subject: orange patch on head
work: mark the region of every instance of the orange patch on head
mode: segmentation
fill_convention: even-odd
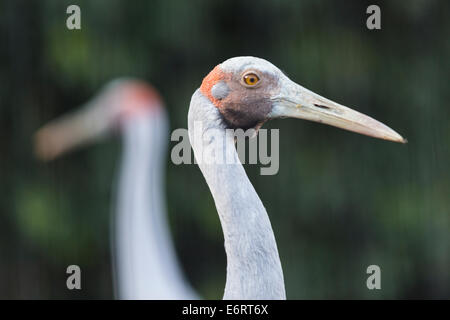
[[[200,88],[201,93],[211,101],[216,107],[220,108],[221,106],[221,100],[217,99],[212,95],[211,90],[215,84],[222,80],[230,80],[231,78],[231,74],[226,74],[228,73],[223,72],[219,65],[217,65],[203,80],[201,85]]]
[[[163,103],[161,98],[158,92],[151,86],[145,83],[136,81],[129,84],[124,88],[123,99],[123,103],[122,105],[126,106],[125,113],[129,115],[134,114],[147,110],[157,110],[162,107]]]

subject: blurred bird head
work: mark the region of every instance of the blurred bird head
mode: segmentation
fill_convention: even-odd
[[[258,129],[267,120],[279,118],[290,117],[318,122],[377,138],[403,143],[407,141],[393,130],[375,119],[327,99],[303,87],[289,79],[284,73],[271,63],[263,59],[254,57],[236,57],[227,60],[214,68],[204,79],[199,91],[212,102],[218,109],[227,127],[247,129],[252,128]]]
[[[147,83],[138,80],[130,79],[116,79],[107,84],[93,99],[89,101],[78,110],[52,121],[41,128],[37,131],[34,137],[34,143],[35,153],[38,158],[44,161],[49,161],[73,149],[95,140],[121,127],[128,119],[152,112],[160,113],[163,109],[163,103],[157,91]]]

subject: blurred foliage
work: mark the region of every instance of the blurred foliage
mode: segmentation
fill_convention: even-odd
[[[442,0],[377,1],[382,10],[382,31],[369,31],[365,26],[367,1],[240,1],[236,0],[150,1],[101,0],[91,1],[46,1],[4,0],[0,3],[0,192],[0,298],[113,298],[109,249],[109,220],[120,146],[118,139],[111,139],[48,164],[37,163],[32,154],[32,133],[47,121],[75,108],[88,99],[106,82],[117,76],[136,76],[147,80],[160,90],[167,103],[172,129],[186,126],[186,116],[191,95],[211,68],[231,56],[252,55],[268,59],[305,87],[381,120],[408,138],[407,146],[384,142],[316,124],[295,120],[272,121],[267,128],[280,128],[280,172],[274,176],[259,176],[258,166],[246,165],[247,171],[270,215],[278,243],[289,298],[450,298],[450,110],[449,106],[450,2]],[[221,228],[209,190],[197,166],[167,164],[167,195],[171,226],[181,261],[194,287],[206,298],[220,298],[223,293],[226,265]],[[65,288],[66,266],[77,263],[83,269],[83,290],[74,293]],[[375,263],[382,268],[382,290],[369,291],[366,287],[366,267]],[[78,3],[82,12],[82,31],[71,31],[66,28],[66,7]]]

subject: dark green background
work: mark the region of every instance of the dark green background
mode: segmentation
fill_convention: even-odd
[[[258,164],[245,167],[269,213],[277,240],[284,271],[288,298],[450,298],[450,109],[449,104],[450,2],[442,0],[384,1],[213,1],[209,0],[149,1],[102,0],[88,1],[47,1],[1,0],[0,8],[0,298],[113,298],[109,249],[109,218],[114,176],[119,164],[120,140],[113,137],[96,146],[75,152],[47,165],[36,162],[32,152],[32,134],[41,125],[86,101],[106,82],[118,76],[138,76],[154,84],[166,99],[172,129],[185,127],[190,97],[205,75],[217,64],[232,56],[253,55],[267,59],[287,73],[291,79],[324,96],[370,115],[392,127],[410,141],[407,145],[385,142],[317,124],[292,119],[272,121],[265,128],[280,128],[280,172],[274,176],[260,176]],[[167,164],[167,197],[171,226],[179,255],[189,279],[204,298],[222,298],[226,265],[222,233],[212,198],[197,166]],[[82,268],[82,291],[67,291],[65,268],[76,263]],[[66,7],[78,3],[82,12],[82,31],[69,31],[66,27]],[[382,268],[382,290],[369,291],[366,287],[366,267],[375,263]],[[382,12],[382,30],[370,31],[365,26],[367,5],[379,4]]]

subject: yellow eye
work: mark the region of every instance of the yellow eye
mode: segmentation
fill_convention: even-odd
[[[252,86],[256,85],[259,81],[260,80],[258,76],[254,73],[248,73],[243,76],[243,81],[246,85],[251,86]]]

